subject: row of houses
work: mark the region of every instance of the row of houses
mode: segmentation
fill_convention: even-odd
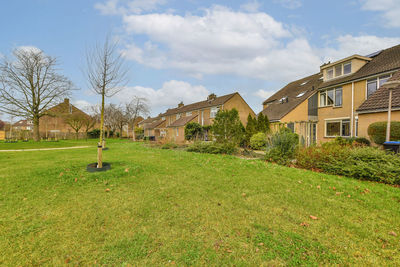
[[[209,95],[206,100],[186,105],[182,102],[175,108],[170,109],[154,118],[149,118],[140,122],[138,126],[142,128],[145,136],[155,140],[165,139],[177,142],[182,142],[185,140],[184,131],[186,125],[191,122],[196,122],[203,126],[207,126],[212,125],[214,118],[219,110],[230,110],[234,108],[238,111],[241,122],[246,126],[248,114],[254,117],[257,116],[239,93],[236,92],[231,94],[220,96],[216,96],[214,93]]]
[[[306,144],[318,143],[328,141],[338,136],[345,137],[368,137],[368,127],[372,122],[387,121],[389,90],[385,85],[386,81],[400,80],[400,44],[391,48],[385,49],[366,56],[353,55],[334,62],[330,62],[321,66],[319,73],[291,82],[263,102],[263,109],[262,113],[268,117],[275,127],[287,126],[300,135]],[[400,87],[393,89],[392,120],[400,120]]]

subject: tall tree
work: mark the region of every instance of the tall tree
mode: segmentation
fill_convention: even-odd
[[[261,132],[264,133],[269,132],[270,128],[270,126],[268,118],[265,114],[265,117],[261,112],[258,116],[256,124],[257,124],[256,127],[257,132]]]
[[[253,135],[257,133],[257,123],[258,125],[257,119],[252,117],[251,114],[249,114],[247,120],[247,124],[245,130],[245,134],[246,144],[249,145],[250,139]]]
[[[75,132],[75,137],[77,140],[79,136],[79,132],[84,125],[85,123],[86,116],[76,113],[72,113],[74,114],[69,114],[64,117],[64,122],[72,128]]]
[[[97,94],[101,96],[100,132],[99,145],[100,147],[103,143],[104,123],[104,118],[105,98],[113,96],[120,91],[127,81],[127,70],[125,67],[124,61],[121,55],[117,50],[117,44],[110,41],[108,36],[102,46],[98,45],[92,50],[87,52],[87,69],[86,73],[88,82],[92,90]],[[97,167],[102,169],[102,153],[101,149],[98,149],[98,162]]]
[[[240,120],[238,111],[235,109],[230,110],[219,110],[215,118],[212,126],[212,130],[217,142],[225,142],[237,144],[241,142],[244,137],[244,132],[245,130],[243,125]]]
[[[40,141],[39,124],[40,118],[45,115],[47,109],[57,103],[61,102],[63,98],[68,97],[73,87],[72,82],[64,76],[58,73],[56,58],[47,55],[38,49],[30,48],[21,48],[13,50],[13,59],[3,58],[0,64],[0,110],[11,115],[25,118],[33,121],[34,127],[34,141]]]

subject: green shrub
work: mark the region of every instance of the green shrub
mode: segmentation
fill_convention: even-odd
[[[286,165],[290,163],[290,161],[294,159],[299,143],[299,138],[296,133],[292,133],[290,129],[286,128],[282,128],[277,132],[273,134],[267,139],[267,143],[266,158],[269,161],[275,162],[279,164]]]
[[[252,149],[259,150],[265,148],[267,143],[266,134],[262,132],[261,132],[254,134],[250,139],[250,146]]]
[[[92,129],[94,130],[90,131],[87,133],[89,138],[99,138],[100,134],[100,129]]]
[[[310,147],[299,150],[296,156],[296,166],[306,169],[321,171],[336,175],[342,175],[359,179],[382,182],[390,184],[400,184],[400,161],[400,156],[372,147],[358,147],[342,146],[334,142],[328,142],[319,147]]]
[[[188,140],[195,140],[202,136],[202,134],[203,130],[201,125],[199,123],[195,122],[189,122],[185,127],[184,131],[185,139]]]
[[[219,110],[217,113],[212,126],[212,131],[215,138],[218,143],[232,143],[236,145],[240,144],[244,138],[245,129],[240,120],[238,111],[235,108],[231,110]]]
[[[226,143],[206,142],[196,142],[188,147],[186,151],[193,152],[203,153],[216,154],[233,154],[237,152],[237,149],[235,145],[231,143]]]
[[[178,147],[178,145],[174,143],[168,143],[164,144],[160,147],[163,149],[174,149]]]
[[[355,143],[362,144],[360,145],[370,146],[371,144],[370,140],[366,139],[368,138],[362,137],[358,137],[354,139]]]
[[[371,124],[370,124],[368,128],[368,134],[372,141],[377,144],[381,145],[385,142],[386,138],[386,136],[387,122],[376,122]],[[392,121],[391,123],[390,136],[390,140],[400,140],[400,122],[398,121]]]

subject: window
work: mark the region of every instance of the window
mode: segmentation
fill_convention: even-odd
[[[210,118],[215,118],[215,117],[218,112],[220,108],[218,107],[212,107],[210,113]]]
[[[163,122],[166,118],[164,117],[162,117]]]
[[[340,136],[340,122],[327,122],[326,125],[326,136]]]
[[[377,79],[371,79],[373,80],[368,80],[367,83],[367,98],[371,96],[377,89]]]
[[[327,105],[333,105],[334,101],[334,90],[332,89],[333,90],[328,90],[327,93]]]
[[[358,117],[355,117],[355,136],[358,137]]]
[[[384,76],[380,76],[379,79],[379,87],[380,87],[390,79],[391,75],[386,75]]]
[[[320,93],[320,107],[322,107],[326,106],[326,91],[324,91]]]
[[[288,102],[288,97],[286,96],[282,98],[278,101],[282,104],[286,102]]]
[[[69,108],[69,113],[72,114],[72,105],[70,103]]]
[[[351,63],[350,61],[349,63],[347,63],[343,64],[343,73],[344,75],[352,73],[351,72],[351,68],[352,70]]]
[[[291,132],[295,133],[294,132],[295,130],[294,123],[288,123],[287,126],[287,128],[291,130]]]
[[[342,74],[342,64],[338,64],[340,65],[335,66],[335,77],[341,76]]]
[[[342,106],[342,95],[343,95],[341,86],[340,88],[331,89],[323,91],[320,92],[320,102],[319,107],[331,106],[340,107]]]
[[[308,83],[308,81],[306,81],[302,83],[299,85],[302,86]]]
[[[331,121],[327,121],[326,124],[326,137],[337,137],[335,136],[349,137],[351,132],[350,129],[351,129],[350,124],[350,119],[345,119],[343,120]]]
[[[181,118],[181,114],[179,112],[177,115],[176,113],[176,118],[177,120]]]
[[[192,112],[186,112],[186,116],[191,116],[192,114]]]
[[[336,88],[335,91],[335,107],[339,107],[342,106],[342,88]]]
[[[298,98],[303,96],[306,92],[306,91],[299,93],[296,97]]]
[[[332,79],[333,77],[333,68],[331,68],[327,70],[327,79]]]
[[[373,79],[367,80],[367,98],[370,96],[385,83],[390,79],[391,75],[384,75]]]
[[[179,136],[179,128],[176,128],[176,136]]]

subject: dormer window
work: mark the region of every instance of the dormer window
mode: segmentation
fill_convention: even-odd
[[[288,97],[286,96],[282,98],[278,101],[282,104],[288,102]]]
[[[299,85],[302,86],[308,83],[308,81],[306,81],[302,83]]]
[[[192,112],[186,112],[186,116],[191,116],[192,114]]]
[[[351,66],[351,62],[350,62],[343,64],[343,71],[344,75],[352,73],[351,72],[351,68],[352,70]]]
[[[342,65],[341,64],[336,66],[335,67],[335,77],[341,76],[342,74]]]
[[[333,74],[334,72],[333,68],[331,68],[327,70],[327,79],[332,79],[333,78]]]

